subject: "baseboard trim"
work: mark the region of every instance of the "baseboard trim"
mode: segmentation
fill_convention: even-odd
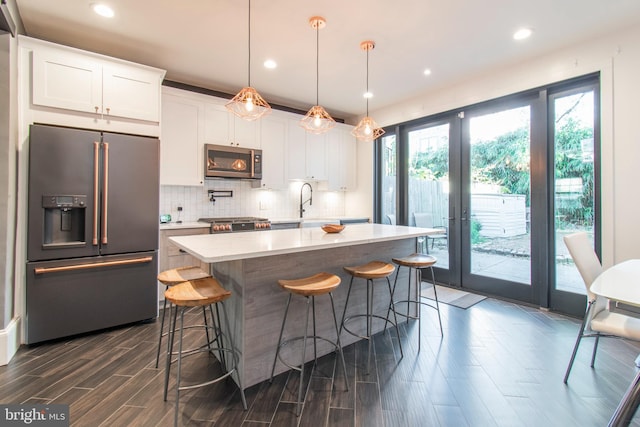
[[[19,333],[18,335],[20,320],[20,318],[13,318],[6,328],[0,331],[0,366],[6,366],[17,352],[20,346]]]

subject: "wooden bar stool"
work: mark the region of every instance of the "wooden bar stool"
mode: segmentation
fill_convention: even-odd
[[[347,371],[340,341],[340,335],[335,310],[334,301],[332,293],[341,283],[341,279],[335,275],[322,272],[309,277],[291,280],[278,280],[280,287],[289,293],[273,364],[270,383],[273,379],[276,363],[278,359],[288,367],[300,372],[298,399],[296,409],[296,416],[300,415],[304,400],[302,396],[307,339],[312,337],[314,341],[314,368],[317,361],[317,340],[322,340],[334,346],[340,356],[344,372],[346,387],[348,391]],[[307,306],[306,313],[305,329],[302,337],[297,337],[282,341],[284,329],[292,297],[295,294],[305,297]],[[316,335],[315,296],[329,294],[331,303],[333,320],[336,332],[336,341]],[[291,365],[281,358],[280,350],[284,346],[296,340],[303,340],[302,358],[299,367]],[[313,335],[308,337],[309,309],[310,302],[313,314]]]
[[[397,315],[405,317],[408,319],[418,319],[418,349],[420,350],[421,331],[420,324],[421,308],[423,305],[433,308],[437,311],[441,335],[443,335],[442,325],[437,294],[435,278],[433,267],[438,260],[433,256],[419,253],[415,253],[408,256],[400,258],[393,258],[392,261],[398,265],[398,270],[394,282],[392,294],[395,296],[395,291],[399,272],[401,267],[408,267],[410,271],[407,298],[406,300],[399,300],[393,301],[387,314],[387,319],[391,310]],[[422,271],[425,267],[431,269],[432,284],[434,292],[435,304],[434,305],[423,300],[421,295]],[[415,283],[415,297],[411,299],[411,270],[414,269]],[[403,303],[406,303],[407,307],[406,313],[402,313],[396,312],[395,305]],[[411,305],[416,306],[417,314],[415,315],[410,314]]]
[[[186,281],[209,277],[212,276],[199,267],[195,266],[189,266],[187,267],[180,267],[163,271],[157,275],[157,280],[165,286],[165,292],[169,287]],[[161,325],[158,342],[157,354],[155,367],[158,368],[162,340],[166,333],[164,333],[164,326],[166,313],[167,301],[165,297],[163,305],[163,311],[161,321]],[[207,334],[207,343],[209,340],[207,324],[205,322],[205,330]],[[207,321],[206,313],[204,313],[204,320]],[[205,309],[203,306],[203,313]]]
[[[351,267],[344,267],[344,270],[351,275],[351,277],[341,323],[341,331],[343,329],[352,335],[368,341],[367,374],[369,369],[372,346],[372,322],[374,318],[380,319],[385,321],[385,330],[388,323],[394,325],[397,333],[401,357],[403,356],[403,352],[397,323],[397,318],[393,321],[389,320],[388,315],[385,317],[373,313],[374,287],[372,282],[376,279],[386,278],[390,299],[390,305],[392,301],[392,289],[389,277],[395,269],[394,265],[381,261],[372,261],[363,265]],[[366,314],[356,314],[346,317],[346,314],[354,278],[362,278],[366,279],[367,290]],[[354,332],[347,327],[348,322],[359,317],[366,317],[366,335],[360,335]]]
[[[180,391],[206,386],[220,381],[230,376],[235,372],[242,400],[243,408],[247,409],[245,396],[238,370],[238,355],[233,344],[229,321],[226,310],[222,302],[231,296],[231,292],[225,290],[215,278],[207,277],[181,283],[173,286],[165,291],[165,298],[176,308],[172,310],[171,325],[170,326],[166,361],[164,395],[164,400],[167,401],[168,384],[173,355],[177,355],[177,370],[174,425],[178,425],[178,416]],[[208,307],[215,306],[217,316],[211,319],[212,327],[215,337],[210,341],[208,346],[183,351],[184,319],[184,312],[191,307]],[[182,357],[196,354],[201,351],[214,352],[218,354],[224,374],[213,379],[200,383],[181,386]],[[222,307],[226,327],[228,332],[227,337],[228,346],[224,346],[222,338],[223,333],[222,327],[219,323],[219,306]],[[175,335],[179,330],[178,352],[173,351]],[[178,312],[180,312],[180,324],[176,330]],[[230,353],[232,357],[224,357],[224,353]],[[212,342],[216,342],[216,347],[211,347]],[[226,360],[231,360],[227,365]]]

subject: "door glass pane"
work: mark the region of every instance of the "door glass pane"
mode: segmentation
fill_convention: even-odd
[[[428,237],[421,241],[422,247],[421,251],[435,256],[438,260],[437,267],[448,268],[449,261],[448,242],[449,170],[449,123],[441,125],[434,126],[408,132],[409,152],[408,195],[409,225],[430,228],[438,228],[441,232]]]
[[[470,211],[466,218],[471,221],[469,225],[470,253],[470,272],[474,274],[502,279],[530,285],[530,109],[529,105],[495,113],[470,118]]]
[[[555,114],[554,133],[555,166],[554,197],[556,289],[581,294],[586,294],[584,283],[568,252],[563,240],[563,236],[578,231],[586,231],[593,242],[594,230],[594,95],[592,90],[568,96],[556,98],[554,105]]]
[[[381,187],[381,216],[383,224],[396,224],[396,198],[397,192],[396,175],[397,153],[396,136],[393,134],[381,137],[382,148],[381,158],[381,174],[382,178]]]

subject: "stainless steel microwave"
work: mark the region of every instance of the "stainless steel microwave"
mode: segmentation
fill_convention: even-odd
[[[205,178],[225,178],[248,179],[256,179],[258,180],[262,178],[262,150],[239,147],[205,144]]]

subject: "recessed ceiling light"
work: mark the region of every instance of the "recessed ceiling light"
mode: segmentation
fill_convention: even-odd
[[[521,28],[516,31],[513,35],[514,40],[523,40],[529,38],[532,34],[532,30],[529,28]]]
[[[432,73],[430,69],[425,69],[423,73],[426,76],[432,75],[430,74]]]
[[[373,97],[373,93],[369,91],[370,92],[365,92],[363,95],[364,98],[371,98]]]
[[[105,4],[97,3],[99,4],[92,4],[92,8],[94,12],[101,16],[105,17],[110,18],[114,16],[114,12],[112,8]]]
[[[269,59],[264,62],[264,67],[270,69],[274,69],[277,67],[277,63],[273,60]]]

